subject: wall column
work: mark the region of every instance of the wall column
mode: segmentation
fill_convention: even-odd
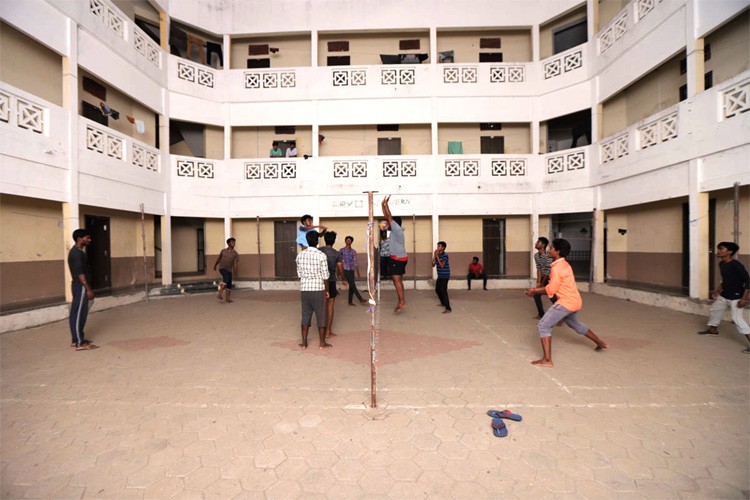
[[[593,212],[593,223],[594,227],[592,233],[591,251],[592,265],[592,271],[590,279],[593,283],[604,283],[604,269],[605,225],[605,214],[603,210],[596,208]]]
[[[223,38],[222,48],[223,54],[223,64],[222,66],[223,70],[227,70],[231,68],[231,39],[230,35],[224,35]]]
[[[530,215],[530,222],[531,220],[530,229],[530,241],[535,244],[540,236],[539,229],[539,217],[537,205],[537,195],[532,195],[532,212]],[[536,270],[536,265],[533,256],[530,260],[530,277],[535,280],[537,271]]]
[[[67,201],[62,204],[63,238],[63,253],[65,282],[64,287],[66,299],[69,303],[72,299],[72,293],[68,283],[72,280],[67,264],[67,253],[74,244],[71,233],[82,226],[79,207],[79,177],[78,144],[79,140],[78,125],[78,107],[79,95],[78,91],[77,36],[77,23],[67,18],[68,38],[68,54],[62,58],[63,107],[67,112],[68,125],[67,158],[68,167],[67,184]]]
[[[704,38],[694,39],[688,36],[687,41],[687,89],[688,97],[692,97],[704,91],[705,89],[705,83],[704,76],[705,72],[704,51]]]
[[[532,61],[536,62],[540,60],[540,28],[538,24],[533,25],[531,30],[532,44]]]
[[[165,55],[170,53],[169,43],[170,23],[169,17],[165,11],[159,12],[160,24],[160,46],[166,53]],[[167,63],[164,57],[163,63],[165,67]]]
[[[689,294],[692,299],[708,300],[708,291],[709,265],[707,254],[709,239],[709,193],[699,191],[700,181],[700,170],[702,166],[703,159],[692,159],[689,164],[689,221],[688,225],[690,258],[689,267]]]

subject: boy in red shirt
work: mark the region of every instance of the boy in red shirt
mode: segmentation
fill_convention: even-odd
[[[543,358],[532,362],[532,364],[547,367],[553,367],[551,355],[551,330],[558,322],[563,321],[578,333],[592,340],[596,345],[595,351],[605,349],[609,346],[600,339],[584,324],[578,320],[577,313],[582,307],[582,300],[576,284],[572,268],[565,258],[569,255],[571,247],[569,242],[564,239],[554,239],[547,254],[553,259],[549,282],[545,287],[531,288],[526,291],[526,295],[533,297],[536,294],[546,293],[550,297],[557,296],[557,301],[544,315],[538,323],[538,330],[543,350]]]
[[[471,279],[483,279],[483,289],[487,291],[487,276],[481,263],[479,263],[479,258],[475,256],[472,260],[468,267],[467,282],[468,280],[468,289],[471,290]]]

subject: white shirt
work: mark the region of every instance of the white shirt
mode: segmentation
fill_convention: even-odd
[[[292,148],[291,147],[286,149],[286,157],[297,157],[297,149],[296,147]]]
[[[330,276],[328,267],[327,256],[317,248],[309,247],[297,255],[296,259],[297,269],[297,273],[300,279],[300,291],[321,291],[325,290],[325,283]]]

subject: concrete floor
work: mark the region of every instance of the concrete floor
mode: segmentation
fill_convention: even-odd
[[[369,317],[366,306],[347,307],[345,296],[338,298],[331,351],[321,352],[313,335],[310,350],[298,350],[299,320],[298,292],[237,291],[234,304],[222,304],[212,294],[153,300],[95,313],[95,304],[85,331],[102,348],[79,353],[70,347],[66,321],[0,336],[1,363],[0,465],[2,498],[515,498],[750,498],[750,356],[739,352],[747,345],[731,324],[722,324],[720,337],[699,337],[705,318],[585,293],[581,318],[611,346],[607,352],[593,352],[593,344],[561,326],[553,332],[554,369],[534,367],[528,362],[541,356],[532,301],[517,290],[450,290],[454,313],[443,315],[432,292],[407,290],[408,309],[393,315],[394,292],[385,290],[379,318],[378,409],[370,408]],[[494,438],[486,410],[509,408],[523,416],[523,422],[508,422],[509,437]]]

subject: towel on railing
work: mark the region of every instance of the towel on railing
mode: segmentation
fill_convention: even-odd
[[[463,154],[463,151],[462,142],[458,141],[449,141],[448,144],[448,154]]]

